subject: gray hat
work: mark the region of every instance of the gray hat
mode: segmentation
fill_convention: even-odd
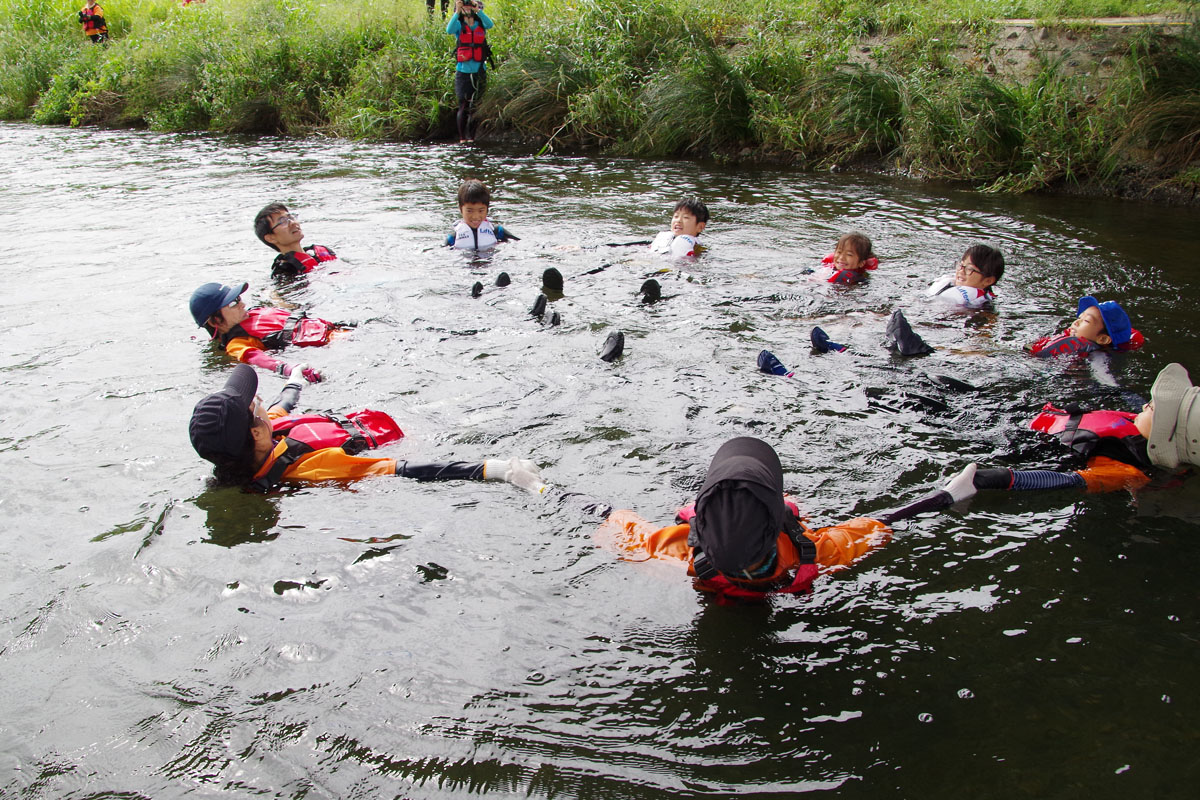
[[[1161,371],[1151,389],[1151,396],[1153,404],[1152,428],[1147,447],[1148,456],[1154,465],[1169,469],[1176,469],[1181,464],[1200,465],[1200,387],[1193,386],[1186,370],[1179,363],[1171,363]]]

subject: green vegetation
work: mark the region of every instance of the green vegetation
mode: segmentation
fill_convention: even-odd
[[[599,148],[631,155],[787,160],[813,168],[869,161],[998,191],[1026,191],[1066,181],[1119,183],[1132,172],[1194,188],[1200,155],[1200,39],[1190,26],[1171,38],[1148,30],[1108,42],[1106,64],[1079,66],[1052,50],[1016,68],[996,48],[998,18],[1054,19],[1188,13],[1193,4],[1180,0],[797,0],[491,0],[487,11],[499,22],[490,37],[500,61],[478,114],[493,135],[518,136],[543,149]],[[451,40],[418,0],[215,0],[183,6],[179,0],[113,0],[103,3],[113,41],[106,47],[84,41],[75,14],[83,0],[0,0],[0,118],[44,123],[293,134],[320,133],[367,139],[434,138],[453,130]],[[1072,37],[1098,36],[1089,26],[1069,23]]]

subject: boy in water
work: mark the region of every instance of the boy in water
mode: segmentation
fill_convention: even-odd
[[[1062,334],[1044,337],[1034,342],[1029,349],[1031,354],[1042,357],[1088,353],[1106,349],[1119,350],[1131,350],[1140,348],[1144,341],[1142,335],[1132,327],[1129,317],[1120,305],[1114,301],[1099,302],[1094,297],[1086,296],[1078,301],[1077,318]]]
[[[672,214],[670,230],[661,232],[653,241],[650,246],[652,252],[666,254],[676,257],[688,257],[696,255],[699,236],[706,226],[709,219],[709,212],[705,204],[693,196],[686,196],[675,205]]]
[[[299,401],[304,365],[293,367],[279,398],[267,409],[257,396],[258,377],[249,366],[237,364],[222,390],[203,398],[195,407],[189,425],[189,437],[198,455],[216,465],[216,480],[265,493],[288,481],[356,480],[376,475],[408,477],[423,481],[450,480],[506,481],[536,493],[544,491],[536,464],[524,459],[421,463],[359,456],[355,453],[401,438],[402,434],[391,418],[381,412],[361,412],[346,419],[323,415],[289,416]],[[365,422],[365,415],[375,415],[373,420]]]
[[[246,308],[241,297],[248,287],[248,283],[232,286],[214,283],[205,283],[195,291],[190,300],[190,311],[197,325],[207,329],[213,340],[218,340],[228,355],[239,361],[283,375],[290,374],[293,367],[269,355],[264,351],[282,349],[291,343],[301,347],[326,345],[334,331],[349,327],[317,318],[308,318],[305,312],[266,307]],[[309,382],[319,382],[323,378],[317,370],[305,367],[302,374]]]
[[[491,198],[489,189],[480,180],[465,180],[459,187],[457,197],[461,218],[456,224],[454,229],[446,238],[446,245],[458,249],[479,251],[489,249],[502,242],[519,239],[497,224],[488,219]]]
[[[661,559],[685,564],[698,589],[716,594],[719,601],[760,600],[771,594],[806,592],[820,572],[847,566],[891,538],[890,524],[922,513],[941,509],[974,492],[970,488],[972,467],[950,481],[944,488],[898,510],[880,513],[873,518],[860,517],[832,526],[810,530],[799,517],[799,509],[783,496],[783,473],[778,455],[767,443],[752,437],[739,437],[722,444],[712,460],[704,483],[692,505],[678,511],[675,525],[658,528],[631,511],[610,511],[607,506],[594,504],[586,507],[607,517],[597,533],[597,539],[633,560]]]
[[[320,245],[301,246],[304,235],[299,218],[282,203],[270,203],[258,212],[254,221],[254,231],[259,240],[279,253],[272,264],[272,277],[293,277],[309,273],[321,263],[336,260],[336,254],[330,248]]]
[[[836,244],[834,252],[826,256],[822,262],[822,267],[814,272],[814,277],[819,280],[838,284],[851,285],[867,281],[868,271],[876,269],[878,265],[878,259],[873,253],[871,240],[864,234],[857,232],[851,232],[840,237]]]
[[[981,243],[968,248],[959,261],[953,274],[947,275],[931,284],[926,294],[943,302],[970,309],[979,309],[992,302],[996,298],[992,288],[1002,277],[1005,266],[1002,252]]]
[[[1200,466],[1200,388],[1193,386],[1186,369],[1174,362],[1160,372],[1151,388],[1151,400],[1138,413],[1113,411],[1074,413],[1047,405],[1031,425],[1033,429],[1053,435],[1087,460],[1084,469],[1069,471],[1039,470],[1015,470],[1004,468],[977,469],[973,481],[974,489],[1030,490],[1071,488],[1099,492],[1142,488],[1157,475],[1172,475],[1181,465]]]

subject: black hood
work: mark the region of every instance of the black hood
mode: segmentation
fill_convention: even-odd
[[[695,504],[696,513],[688,543],[703,550],[717,571],[736,576],[774,552],[778,534],[783,528],[787,510],[783,500],[783,473],[778,455],[767,443],[753,437],[738,437],[723,444],[714,456]]]

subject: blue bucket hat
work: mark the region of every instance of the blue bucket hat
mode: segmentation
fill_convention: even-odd
[[[189,305],[191,313],[198,327],[204,327],[208,319],[222,308],[235,300],[247,290],[249,283],[243,283],[239,286],[222,285],[214,282],[205,284],[196,289],[191,297]]]
[[[1093,296],[1085,296],[1079,299],[1077,314],[1081,315],[1086,309],[1094,307],[1098,309],[1104,322],[1107,333],[1111,339],[1113,347],[1122,345],[1130,341],[1132,333],[1132,327],[1129,317],[1119,304],[1114,301],[1099,302]]]

